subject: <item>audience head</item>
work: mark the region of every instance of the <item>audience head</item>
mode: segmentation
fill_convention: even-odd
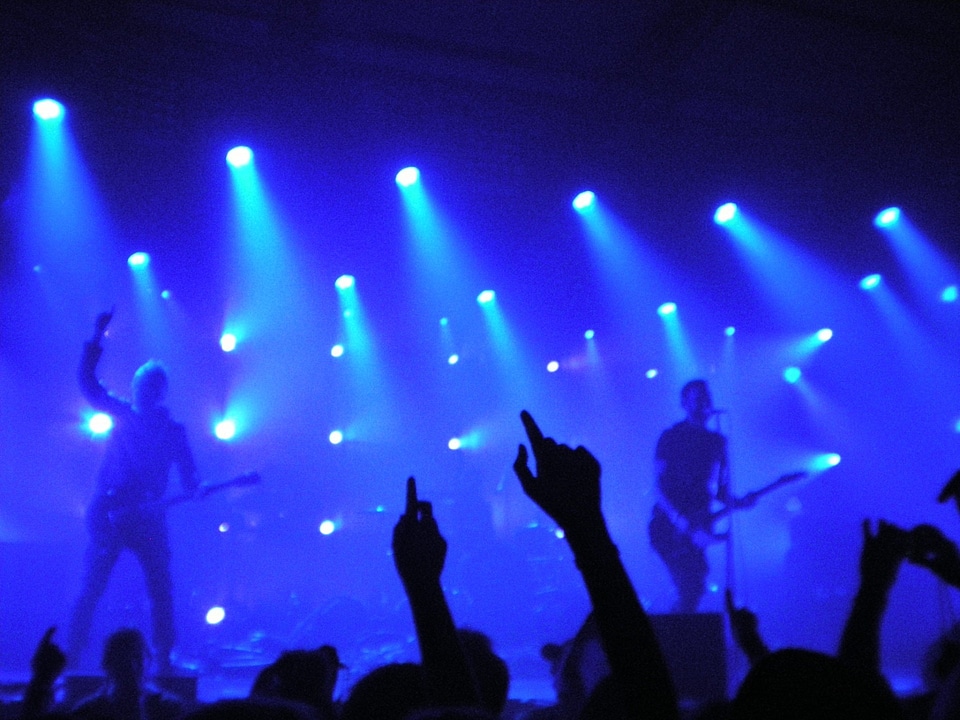
[[[128,684],[135,683],[142,683],[151,655],[149,646],[143,635],[139,630],[131,628],[123,628],[112,633],[105,641],[101,664],[107,676],[116,682]]]
[[[756,720],[771,718],[782,720],[819,720],[824,717],[837,720],[894,720],[902,717],[898,702],[882,678],[856,672],[834,657],[823,653],[801,649],[784,649],[769,654],[757,662],[751,669],[731,703],[728,720]]]
[[[341,666],[336,649],[328,644],[313,650],[296,650],[283,652],[278,659],[259,674],[250,693],[255,697],[284,699],[305,704],[317,711],[323,717],[333,717],[333,694]]]
[[[458,634],[469,665],[472,671],[479,690],[483,707],[496,715],[502,713],[508,699],[510,677],[507,663],[493,651],[491,640],[486,634],[472,629],[459,629]]]
[[[342,708],[340,720],[404,720],[410,713],[429,707],[429,700],[420,665],[413,663],[392,663],[377,668],[365,675],[355,684]]]

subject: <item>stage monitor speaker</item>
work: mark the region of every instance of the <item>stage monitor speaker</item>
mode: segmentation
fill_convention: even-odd
[[[692,613],[688,614],[656,614],[649,616],[674,681],[678,696],[681,701],[700,703],[723,700],[727,695],[727,663],[724,618],[720,613]]]

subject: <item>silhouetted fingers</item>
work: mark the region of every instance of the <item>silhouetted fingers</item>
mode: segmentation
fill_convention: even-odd
[[[405,515],[416,518],[418,507],[418,502],[415,478],[412,476],[407,479],[406,488],[406,494]]]
[[[543,443],[544,435],[528,411],[522,410],[520,416],[527,435],[530,441],[531,447],[535,456],[539,447]]]
[[[518,453],[513,465],[514,470],[523,487],[526,488],[529,482],[533,480],[533,476],[528,465],[528,452],[525,445],[521,444],[518,447]]]
[[[958,505],[960,505],[960,470],[959,470],[953,474],[950,479],[941,491],[938,497],[938,502],[944,502],[951,497],[956,497],[958,501]]]
[[[56,626],[52,626],[48,628],[42,637],[41,642],[43,644],[48,644],[52,642],[52,638],[56,631],[57,627]]]
[[[417,509],[419,512],[419,517],[426,520],[430,520],[433,519],[432,507],[432,503],[428,501],[418,501],[417,504]]]

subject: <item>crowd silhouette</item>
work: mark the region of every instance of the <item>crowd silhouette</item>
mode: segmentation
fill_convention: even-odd
[[[252,718],[303,720],[551,720],[725,718],[729,720],[835,718],[946,720],[960,717],[960,638],[948,633],[933,647],[926,692],[909,698],[896,696],[881,668],[881,627],[890,594],[903,562],[925,568],[952,587],[960,587],[960,551],[944,533],[928,523],[907,530],[885,521],[863,520],[858,587],[834,655],[796,647],[770,649],[761,635],[761,620],[726,591],[726,611],[732,636],[751,666],[733,696],[693,706],[682,703],[653,625],[629,578],[601,507],[601,464],[585,447],[572,448],[545,435],[529,412],[519,414],[527,441],[519,445],[513,468],[525,494],[561,528],[590,599],[591,613],[573,642],[543,647],[544,658],[550,661],[556,684],[556,702],[549,706],[509,708],[509,670],[484,633],[457,627],[441,583],[448,547],[429,501],[419,497],[415,478],[407,479],[405,509],[394,528],[390,549],[411,610],[420,661],[387,663],[363,675],[342,698],[334,697],[341,665],[335,646],[285,650],[255,678],[248,696],[200,703],[179,698],[153,685],[150,644],[137,629],[121,628],[109,636],[102,651],[103,687],[78,703],[57,702],[56,688],[70,662],[49,628],[38,643],[31,664],[31,678],[20,702],[3,708],[5,716],[27,719],[62,718],[233,720]],[[602,668],[588,678],[575,658],[589,640],[602,648]],[[960,503],[959,471],[945,484],[938,501]]]

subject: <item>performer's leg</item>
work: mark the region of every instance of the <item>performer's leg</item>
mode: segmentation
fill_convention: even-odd
[[[143,570],[151,611],[153,647],[160,671],[169,669],[170,657],[176,638],[173,605],[173,586],[171,572],[171,557],[167,529],[162,517],[145,523],[136,539],[131,539],[130,545],[137,557]]]
[[[120,554],[121,546],[115,537],[93,533],[85,553],[81,592],[74,605],[67,633],[67,657],[70,664],[75,667],[79,665],[84,651],[87,647],[97,605],[105,590],[111,573]]]
[[[667,568],[678,594],[678,598],[674,608],[675,612],[691,613],[696,611],[706,590],[706,580],[710,570],[703,550],[686,535],[675,528],[666,514],[656,506],[648,527],[651,546],[664,562]]]

